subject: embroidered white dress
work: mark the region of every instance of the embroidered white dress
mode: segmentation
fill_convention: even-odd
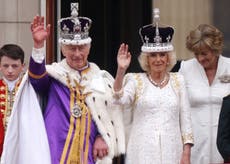
[[[161,89],[153,85],[148,79],[145,73],[134,73],[126,75],[125,85],[123,89],[123,96],[115,102],[125,105],[132,105],[133,115],[133,120],[128,142],[126,160],[126,164],[179,164],[183,148],[183,144],[188,143],[193,143],[190,115],[190,109],[184,86],[183,77],[175,74],[170,74],[170,81],[165,87]],[[177,80],[173,80],[172,76],[176,76]]]
[[[230,82],[226,83],[222,83],[218,78],[224,75],[230,76],[230,59],[222,56],[219,57],[217,72],[215,77],[211,86],[209,86],[208,80],[204,70],[202,66],[198,62],[195,58],[181,63],[181,67],[180,72],[184,75],[187,89],[191,106],[191,116],[193,128],[194,136],[194,146],[191,152],[191,164],[223,163],[223,160],[217,149],[216,142],[217,131],[219,115],[221,107],[222,102],[222,98],[230,93]]]

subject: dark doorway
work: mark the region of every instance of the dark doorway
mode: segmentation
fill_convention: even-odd
[[[229,11],[230,2],[229,0],[225,0],[217,1],[213,0],[213,20],[214,24],[217,28],[223,32],[224,38],[224,48],[223,55],[229,57],[230,57],[230,25],[230,21],[226,21],[229,19],[230,15],[230,9]]]
[[[137,56],[139,55],[141,44],[141,40],[138,33],[139,28],[144,25],[151,23],[152,0],[118,0],[114,1],[110,0],[102,0],[98,1],[92,0],[80,0],[76,1],[72,0],[61,0],[61,17],[66,17],[70,16],[70,3],[79,2],[79,15],[88,17],[92,19],[93,23],[90,31],[90,35],[92,39],[92,46],[89,58],[89,61],[95,62],[102,69],[104,69],[111,73],[114,76],[115,75],[117,66],[116,61],[116,57],[119,46],[122,42],[129,44],[130,50],[132,54],[132,61],[130,66],[129,71],[134,72],[141,71],[137,60]]]

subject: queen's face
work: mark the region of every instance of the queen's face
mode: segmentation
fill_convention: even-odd
[[[167,52],[158,52],[154,53],[149,53],[148,56],[148,62],[150,69],[151,72],[154,73],[159,73],[166,72],[168,63],[169,63],[169,59],[168,54]]]
[[[90,44],[85,44],[83,45],[62,45],[61,47],[63,55],[66,57],[66,61],[68,65],[72,68],[76,70],[78,70],[82,68],[87,65],[88,56],[90,51]]]
[[[213,53],[214,52],[209,49],[204,49],[206,50],[203,50],[199,52],[195,52],[194,54],[198,62],[202,65],[204,69],[208,69],[212,68],[216,66],[218,60],[218,56]]]

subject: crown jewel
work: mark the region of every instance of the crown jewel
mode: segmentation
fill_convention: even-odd
[[[78,16],[79,4],[77,3],[71,3],[71,17],[64,18],[60,19],[58,23],[59,25],[60,31],[60,35],[59,42],[63,44],[79,45],[83,44],[87,44],[91,42],[91,38],[89,36],[89,30],[91,26],[92,20],[86,17],[80,17]]]
[[[173,46],[171,43],[172,38],[174,31],[172,27],[159,27],[160,15],[159,17],[160,12],[158,8],[155,8],[153,11],[153,24],[147,25],[140,28],[139,33],[141,37],[143,43],[142,48],[141,48],[143,52],[160,52],[171,51],[173,50]]]

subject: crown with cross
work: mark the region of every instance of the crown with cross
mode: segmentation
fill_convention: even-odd
[[[80,17],[78,16],[79,4],[77,3],[71,3],[71,17],[63,18],[58,21],[59,28],[60,32],[59,43],[70,45],[79,45],[92,43],[91,42],[92,39],[89,36],[89,30],[91,26],[92,22],[93,21],[89,18],[85,17]]]
[[[142,40],[143,44],[141,48],[142,52],[162,52],[173,51],[173,46],[171,42],[174,33],[174,29],[172,27],[168,26],[163,26],[159,27],[159,22],[160,18],[159,14],[160,12],[158,8],[155,8],[153,11],[153,24],[148,25],[144,26],[139,29],[139,34]]]

